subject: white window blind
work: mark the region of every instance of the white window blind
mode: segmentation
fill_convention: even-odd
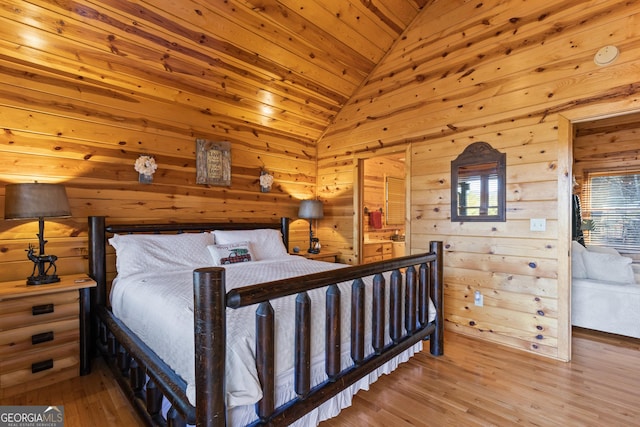
[[[404,179],[401,178],[387,177],[386,180],[386,225],[404,225],[405,221],[405,192]]]
[[[593,230],[585,231],[585,241],[587,245],[599,245],[634,251],[640,251],[640,172],[597,173],[587,173],[586,187],[583,191],[582,216],[584,220],[592,219],[593,223]]]

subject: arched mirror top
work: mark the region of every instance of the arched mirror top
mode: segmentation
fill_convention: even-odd
[[[506,154],[494,149],[487,142],[477,142],[468,146],[456,159],[451,162],[451,221],[506,221]]]

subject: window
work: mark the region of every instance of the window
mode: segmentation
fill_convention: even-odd
[[[483,142],[475,142],[466,147],[462,153],[451,162],[451,222],[480,221],[495,221],[502,222],[506,221],[506,154],[493,149],[490,144]]]
[[[400,178],[388,177],[386,179],[386,212],[387,210],[386,221],[387,225],[405,225],[405,192],[404,179]]]
[[[458,175],[458,209],[461,216],[498,216],[498,176],[494,165],[489,165],[489,167],[484,169],[472,168],[460,168]]]
[[[589,245],[598,245],[614,247],[619,249],[640,251],[640,172],[597,173],[587,173],[586,187],[583,191],[583,220],[593,220],[593,229],[585,233],[585,242]]]

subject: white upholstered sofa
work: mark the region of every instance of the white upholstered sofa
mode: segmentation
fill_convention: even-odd
[[[633,264],[630,258],[621,256],[614,248],[592,247],[587,248],[574,241],[572,245],[572,304],[571,311],[572,325],[616,334],[640,338],[640,267]]]

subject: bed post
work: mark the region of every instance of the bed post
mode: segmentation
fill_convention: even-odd
[[[88,216],[88,234],[89,242],[88,253],[89,275],[97,282],[97,287],[90,289],[90,309],[92,314],[91,325],[91,337],[89,344],[89,354],[93,357],[96,353],[96,346],[95,339],[98,337],[99,325],[96,309],[99,306],[106,306],[106,284],[105,225],[105,216]]]
[[[443,270],[443,245],[442,241],[430,241],[430,252],[436,254],[436,260],[433,266],[430,270],[431,294],[436,310],[435,321],[436,327],[430,339],[430,353],[435,356],[439,356],[444,354],[444,295]]]
[[[195,270],[193,274],[194,292],[195,351],[196,393],[196,422],[198,427],[221,426],[226,426],[225,389],[226,319],[226,300],[225,269],[218,267],[208,267]]]

